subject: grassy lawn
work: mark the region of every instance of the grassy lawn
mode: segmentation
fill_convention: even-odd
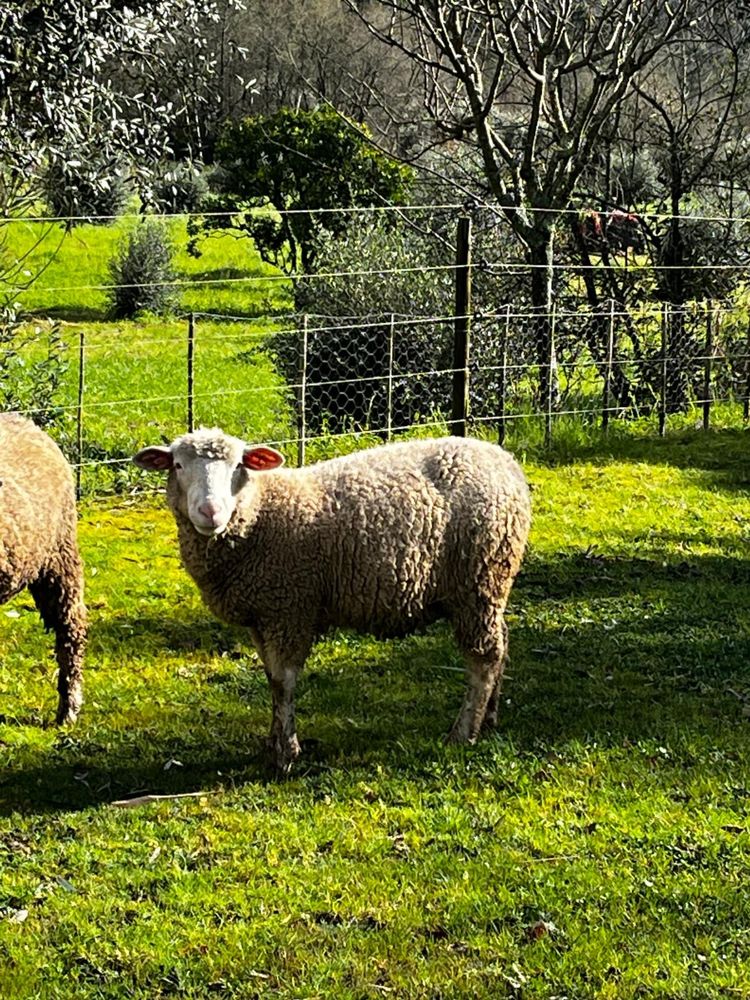
[[[37,345],[28,351],[30,362],[44,354],[49,321],[60,322],[66,368],[55,403],[61,408],[53,433],[71,459],[77,456],[77,413],[81,344],[83,338],[84,391],[83,422],[83,494],[129,491],[137,475],[127,461],[135,446],[183,433],[187,422],[187,390],[188,312],[196,311],[194,362],[194,416],[196,424],[221,424],[226,430],[258,440],[289,440],[292,423],[288,393],[263,345],[270,331],[284,324],[278,315],[291,308],[289,284],[259,258],[251,242],[218,232],[203,242],[200,258],[187,255],[184,220],[164,220],[176,252],[178,311],[174,315],[115,322],[108,318],[108,263],[120,241],[137,220],[130,217],[109,226],[82,225],[67,233],[59,226],[19,221],[8,234],[16,255],[25,257],[26,270],[40,276],[18,300],[36,317],[30,324],[40,335]],[[247,317],[228,321],[216,317]]]
[[[0,610],[0,997],[56,997],[449,998],[702,1000],[750,996],[750,674],[750,502],[746,433],[728,430],[651,442],[625,439],[526,465],[534,490],[533,544],[511,604],[511,667],[500,731],[470,750],[442,745],[461,698],[460,663],[445,626],[400,642],[380,643],[339,633],[319,644],[302,680],[297,706],[305,755],[291,780],[276,784],[266,770],[261,742],[271,717],[265,679],[241,632],[217,624],[202,608],[177,559],[173,525],[159,504],[88,503],[80,523],[92,622],[84,711],[76,728],[61,732],[47,725],[54,712],[54,666],[49,645],[25,594]],[[123,811],[109,803],[134,792],[188,792],[199,796]]]

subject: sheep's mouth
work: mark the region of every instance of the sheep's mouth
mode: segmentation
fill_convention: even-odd
[[[227,524],[225,523],[216,526],[198,522],[194,520],[192,522],[193,526],[198,533],[205,537],[215,537],[221,535],[226,530]]]

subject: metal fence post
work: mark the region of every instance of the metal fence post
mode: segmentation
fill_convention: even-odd
[[[304,314],[302,318],[302,325],[300,333],[297,399],[297,464],[300,468],[305,465],[306,455],[306,402],[307,380],[308,332],[308,315]]]
[[[545,402],[545,426],[544,441],[545,447],[549,447],[551,440],[555,390],[554,381],[555,353],[556,305],[553,301],[549,317],[550,327],[548,358],[547,362],[549,371],[547,389],[547,398]]]
[[[498,395],[498,441],[501,446],[505,443],[506,433],[506,404],[507,382],[507,357],[510,321],[511,307],[509,303],[506,307],[505,321],[501,332],[500,353],[500,365]]]
[[[615,305],[614,300],[610,300],[610,309],[608,331],[605,374],[604,380],[603,397],[602,429],[605,434],[608,432],[611,406],[611,387],[614,352]]]
[[[464,216],[458,219],[456,261],[452,393],[451,434],[465,437],[469,403],[469,347],[471,296],[471,217]]]
[[[661,336],[661,356],[660,360],[661,368],[661,380],[659,410],[659,423],[658,432],[661,437],[665,436],[666,424],[667,398],[667,364],[669,337],[668,336],[668,305],[665,303],[662,309]]]
[[[195,336],[195,313],[191,312],[188,318],[187,364],[187,425],[188,433],[192,433],[194,429],[194,358]]]
[[[395,343],[395,314],[391,312],[390,317],[388,348],[387,400],[386,427],[387,440],[391,441],[392,433],[393,379]]]
[[[711,397],[711,384],[713,341],[713,307],[711,301],[707,305],[705,346],[704,369],[703,392],[703,427],[704,431],[709,429],[710,423]]]
[[[80,501],[82,493],[83,432],[83,405],[85,381],[85,332],[82,328],[79,332],[79,362],[77,408],[77,438],[76,497]]]

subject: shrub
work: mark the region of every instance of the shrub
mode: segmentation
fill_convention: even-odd
[[[151,218],[144,218],[121,242],[115,257],[109,262],[109,270],[113,288],[110,293],[111,303],[111,313],[114,318],[131,318],[143,311],[158,313],[166,312],[173,304],[175,299],[174,278],[173,258],[174,250],[162,224]]]
[[[155,179],[150,194],[150,199],[157,211],[168,213],[193,213],[198,211],[209,190],[209,184],[204,170],[193,162],[184,161],[167,164],[161,175]]]
[[[385,430],[388,418],[391,313],[395,319],[391,392],[391,425],[398,428],[438,414],[447,415],[450,409],[454,298],[455,217],[426,210],[404,221],[384,216],[360,219],[343,234],[320,233],[314,247],[314,260],[325,263],[310,278],[297,278],[295,299],[298,312],[308,314],[306,417],[311,432],[343,432],[355,429]],[[472,339],[472,404],[477,417],[493,410],[496,404],[497,323],[475,323]],[[274,336],[272,349],[284,377],[292,384],[299,378],[300,334],[290,331]],[[493,311],[511,291],[501,275],[478,272],[474,285],[474,307]],[[478,253],[497,259],[501,234],[494,219],[479,220],[475,245]],[[490,373],[475,371],[479,364]]]
[[[56,398],[68,366],[59,325],[54,323],[46,332],[42,327],[23,325],[13,305],[7,304],[0,308],[0,411],[22,411],[41,427],[46,427],[56,422],[62,415]]]
[[[89,223],[106,224],[124,211],[132,192],[124,170],[118,163],[108,160],[84,162],[71,157],[65,160],[56,160],[49,164],[44,174],[44,193],[48,211],[56,217],[70,219],[70,225]]]

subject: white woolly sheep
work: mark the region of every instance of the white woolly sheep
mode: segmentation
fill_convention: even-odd
[[[55,631],[59,700],[56,718],[58,724],[75,722],[82,703],[82,679],[83,657],[87,634],[86,610],[83,601],[83,572],[77,541],[76,498],[71,470],[60,450],[50,437],[29,421],[15,414],[0,414],[0,604],[25,588],[29,589],[46,629]]]
[[[390,444],[299,469],[280,469],[284,458],[271,447],[249,445],[216,429],[202,429],[176,439],[170,446],[147,447],[133,456],[136,464],[149,470],[168,470],[167,499],[177,524],[181,558],[210,609],[226,622],[247,626],[265,667],[274,703],[270,742],[277,766],[285,771],[299,753],[294,710],[294,684],[316,638],[330,627],[346,627],[384,637],[406,634],[440,618],[449,618],[466,661],[468,686],[464,702],[449,739],[473,743],[482,727],[496,724],[499,691],[508,646],[504,610],[525,549],[530,522],[529,494],[523,473],[512,457],[497,445],[455,437]]]

